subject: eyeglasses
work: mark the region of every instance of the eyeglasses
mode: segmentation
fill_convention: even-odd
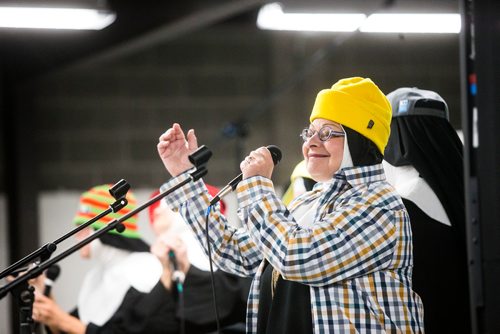
[[[318,133],[318,138],[323,142],[324,142],[332,138],[339,137],[344,137],[345,133],[341,131],[337,131],[332,129],[330,126],[326,125],[322,126],[319,131],[309,128],[304,128],[301,133],[300,136],[304,142],[305,142],[310,139],[317,133]]]

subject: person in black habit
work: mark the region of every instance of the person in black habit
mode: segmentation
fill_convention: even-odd
[[[125,229],[122,233],[110,231],[80,249],[81,258],[94,259],[96,264],[86,274],[79,292],[77,307],[70,313],[63,310],[51,296],[43,296],[43,277],[38,279],[32,316],[35,321],[48,327],[52,333],[86,334],[166,334],[213,333],[217,327],[215,320],[209,272],[205,271],[202,261],[194,261],[189,252],[197,245],[183,243],[180,231],[173,233],[167,238],[158,240],[150,247],[141,237],[137,224],[138,216],[135,215],[124,221]],[[222,328],[221,333],[231,334],[244,332],[246,300],[250,282],[216,270],[214,280],[219,292],[217,301]],[[108,191],[111,185],[103,184],[92,188],[82,194],[74,223],[79,225],[96,216],[115,201]],[[96,230],[101,229],[113,219],[117,219],[136,208],[137,202],[133,194],[130,190],[127,195],[128,205],[123,209],[100,219],[76,234],[77,240],[83,240]],[[174,281],[176,273],[167,255],[170,250],[174,251],[179,269],[184,277],[183,289],[179,291]],[[151,222],[162,219],[163,213],[157,212]],[[172,226],[180,226],[174,222],[168,221]],[[180,303],[181,291],[183,299]]]
[[[157,256],[164,268],[161,280],[168,289],[175,305],[174,312],[180,328],[179,333],[188,334],[216,333],[217,325],[215,315],[209,260],[203,250],[204,245],[200,244],[180,214],[169,209],[163,200],[155,203],[148,208],[150,225],[155,235],[155,240],[151,247],[151,252]],[[245,333],[245,325],[246,303],[251,281],[222,271],[214,267],[213,277],[217,298],[217,305],[222,334]],[[178,277],[179,273],[172,272],[172,266],[168,254],[170,250],[174,251],[178,267],[182,273],[180,277],[183,281],[182,294],[182,299],[172,278]],[[215,195],[220,190],[213,186],[206,184],[211,194]],[[226,205],[221,201],[221,213],[224,214]],[[149,195],[151,199],[159,194],[158,190]]]
[[[470,333],[470,315],[465,228],[465,213],[463,171],[463,145],[458,135],[449,122],[449,113],[447,105],[441,96],[432,91],[415,88],[399,88],[387,95],[392,106],[393,114],[390,137],[385,151],[384,166],[388,181],[392,183],[401,196],[409,214],[413,235],[413,252],[414,256],[413,287],[422,299],[425,307],[424,322],[426,333]]]
[[[94,260],[92,267],[85,275],[79,290],[76,308],[71,312],[61,309],[53,295],[45,297],[41,292],[44,286],[39,286],[35,293],[32,316],[35,321],[48,327],[52,333],[84,334],[133,334],[178,333],[179,325],[174,312],[176,304],[169,292],[169,287],[160,279],[164,270],[157,257],[149,252],[149,246],[142,238],[137,224],[138,218],[137,213],[123,222],[125,229],[122,233],[111,230],[79,249],[81,258]],[[75,225],[80,225],[95,217],[115,201],[109,192],[110,184],[102,184],[91,188],[80,196],[79,206],[73,221]],[[134,210],[137,206],[137,200],[130,190],[126,196],[128,204],[118,212],[113,212],[79,231],[75,236],[78,241],[84,240],[95,231],[101,229],[111,221]]]

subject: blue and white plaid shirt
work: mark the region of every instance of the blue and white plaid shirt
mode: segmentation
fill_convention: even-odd
[[[412,260],[412,238],[409,218],[400,198],[386,181],[382,166],[378,165],[343,169],[336,174],[331,182],[317,184],[313,190],[295,199],[288,209],[276,195],[272,181],[264,177],[257,176],[246,179],[238,184],[237,193],[239,204],[238,214],[245,226],[238,229],[229,225],[217,209],[211,211],[209,221],[209,236],[215,263],[223,270],[242,276],[253,276],[247,311],[247,333],[256,333],[260,281],[263,270],[264,258],[286,279],[310,285],[313,326],[315,333],[423,333],[423,308],[420,297],[411,290]],[[205,229],[205,217],[210,198],[202,180],[188,184],[165,198],[169,206],[178,209],[192,227],[201,243],[206,246]],[[305,228],[298,225],[291,213],[302,205],[310,205],[314,201],[319,208],[314,217],[314,223]],[[186,172],[165,184],[161,189],[167,189],[188,177]]]

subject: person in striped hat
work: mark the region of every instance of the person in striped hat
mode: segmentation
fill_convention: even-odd
[[[71,314],[64,311],[50,298],[36,293],[33,311],[33,319],[48,326],[53,332],[84,333],[176,333],[179,327],[171,311],[173,307],[171,299],[165,298],[167,291],[160,279],[163,269],[157,257],[149,252],[149,245],[141,239],[137,224],[137,214],[123,222],[125,229],[121,234],[114,230],[109,231],[80,249],[80,255],[84,258],[90,258],[96,261],[96,265],[87,273],[80,288],[76,309]],[[108,208],[115,200],[108,191],[110,183],[93,187],[81,195],[79,206],[73,222],[79,225],[93,218]],[[134,194],[130,190],[126,196],[128,204],[118,212],[107,215],[77,233],[76,238],[81,241],[110,222],[135,209],[137,204]]]

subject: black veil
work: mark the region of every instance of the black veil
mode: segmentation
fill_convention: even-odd
[[[465,239],[465,219],[463,173],[463,145],[456,132],[447,119],[447,107],[445,103],[432,99],[418,97],[412,100],[411,94],[406,93],[407,100],[393,99],[388,96],[393,108],[393,116],[391,124],[391,134],[385,152],[385,160],[394,166],[412,165],[433,190],[441,202],[451,222],[461,235]],[[423,92],[429,91],[417,90]]]

